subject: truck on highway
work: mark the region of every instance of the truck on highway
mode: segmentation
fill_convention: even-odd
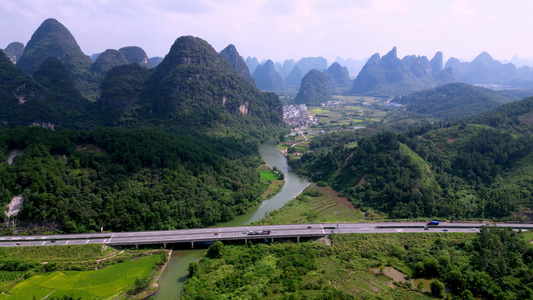
[[[427,225],[439,225],[439,221],[433,220],[431,221],[427,221]]]

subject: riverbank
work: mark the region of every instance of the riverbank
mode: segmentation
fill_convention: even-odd
[[[235,217],[232,221],[216,224],[210,227],[223,227],[247,225],[264,218],[267,212],[279,209],[296,196],[300,195],[310,182],[297,174],[288,166],[286,158],[276,150],[277,140],[271,140],[260,145],[259,152],[261,158],[269,168],[275,167],[284,174],[284,179],[285,183],[279,192],[273,197],[250,209],[246,214]],[[172,256],[168,264],[159,281],[160,288],[154,296],[155,300],[164,300],[179,299],[185,281],[188,277],[188,267],[190,262],[197,261],[204,256],[205,250],[197,249],[185,250],[174,251]]]

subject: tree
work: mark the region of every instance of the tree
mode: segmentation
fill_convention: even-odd
[[[215,243],[208,248],[206,256],[213,259],[217,259],[222,257],[224,253],[224,244],[220,241],[216,241]]]
[[[434,280],[430,285],[431,293],[433,296],[441,298],[444,297],[444,284],[438,280]]]
[[[198,263],[199,262],[191,262],[188,267],[188,276],[191,277],[192,277],[199,273],[198,272],[200,267]]]
[[[461,294],[462,299],[465,300],[473,300],[475,299],[473,293],[471,291],[467,289],[468,290],[464,290]]]

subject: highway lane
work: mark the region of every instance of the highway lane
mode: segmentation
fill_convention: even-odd
[[[276,238],[321,236],[329,234],[352,233],[370,233],[433,232],[454,232],[478,232],[480,227],[487,224],[481,223],[447,223],[443,222],[437,226],[429,226],[428,230],[424,230],[425,222],[380,222],[374,223],[306,224],[247,226],[211,228],[159,231],[103,233],[52,235],[4,236],[0,236],[0,246],[6,247],[13,246],[39,246],[62,245],[97,244],[122,245],[143,244],[156,244],[223,240]],[[521,224],[499,223],[498,227],[518,227],[533,230],[533,224]],[[248,235],[247,233],[254,230],[271,230],[270,235]]]

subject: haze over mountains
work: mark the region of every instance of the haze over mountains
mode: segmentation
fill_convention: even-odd
[[[297,61],[289,58],[283,62],[275,62],[267,60],[261,62],[255,57],[242,58],[233,44],[227,46],[219,55],[244,79],[261,90],[297,96],[299,102],[306,93],[309,99],[325,99],[324,92],[327,96],[337,94],[388,97],[400,96],[441,86],[453,82],[460,82],[498,89],[525,89],[533,87],[533,69],[526,66],[517,67],[511,63],[502,63],[495,60],[488,53],[483,52],[471,62],[462,62],[452,57],[444,64],[442,52],[437,52],[431,60],[424,56],[409,55],[402,58],[398,58],[396,46],[383,57],[377,52],[365,62],[337,57],[336,61],[330,65],[324,57],[304,57]],[[4,51],[10,60],[29,77],[49,55],[58,58],[68,72],[82,96],[91,102],[99,102],[100,108],[128,109],[135,106],[133,102],[120,100],[115,104],[110,96],[119,94],[106,89],[104,98],[101,94],[104,90],[100,87],[107,74],[114,68],[131,64],[136,64],[144,68],[150,69],[165,61],[160,57],[150,58],[141,47],[133,46],[123,47],[117,50],[110,49],[90,57],[83,53],[71,33],[55,19],[46,19],[35,32],[26,46],[19,42],[12,42]],[[106,83],[115,81],[114,76],[118,76],[128,70],[144,79],[143,71],[129,67],[114,71]],[[130,87],[126,94],[132,93],[132,99],[142,98],[138,91]],[[322,72],[326,76],[319,76],[315,71]],[[312,71],[314,72],[304,81],[305,76]],[[310,93],[320,92],[310,97]],[[357,74],[349,72],[355,70]]]
[[[486,87],[494,89],[528,89],[533,87],[533,68],[522,65],[519,69],[512,63],[502,63],[493,59],[488,53],[483,52],[471,62],[462,62],[452,56],[444,64],[442,51],[437,52],[431,60],[424,56],[409,55],[402,58],[398,58],[396,47],[383,56],[376,52],[363,65],[363,61],[345,60],[339,57],[329,67],[336,63],[348,70],[356,70],[356,74],[348,71],[348,81],[343,79],[342,89],[332,88],[330,81],[329,94],[365,95],[383,97],[391,97],[404,95],[414,92],[432,88],[454,82],[462,82]],[[307,57],[296,62],[290,59],[283,62],[272,62],[275,68],[268,66],[269,72],[267,76],[258,71],[256,80],[259,88],[284,93],[300,89],[301,80],[312,68],[325,73],[328,68],[328,62],[323,57]],[[257,58],[248,57],[245,62],[250,70],[262,69],[267,62],[260,63]],[[271,86],[273,81],[278,82],[275,87]],[[283,85],[279,83],[279,77],[283,79]],[[348,84],[350,88],[345,88]]]

